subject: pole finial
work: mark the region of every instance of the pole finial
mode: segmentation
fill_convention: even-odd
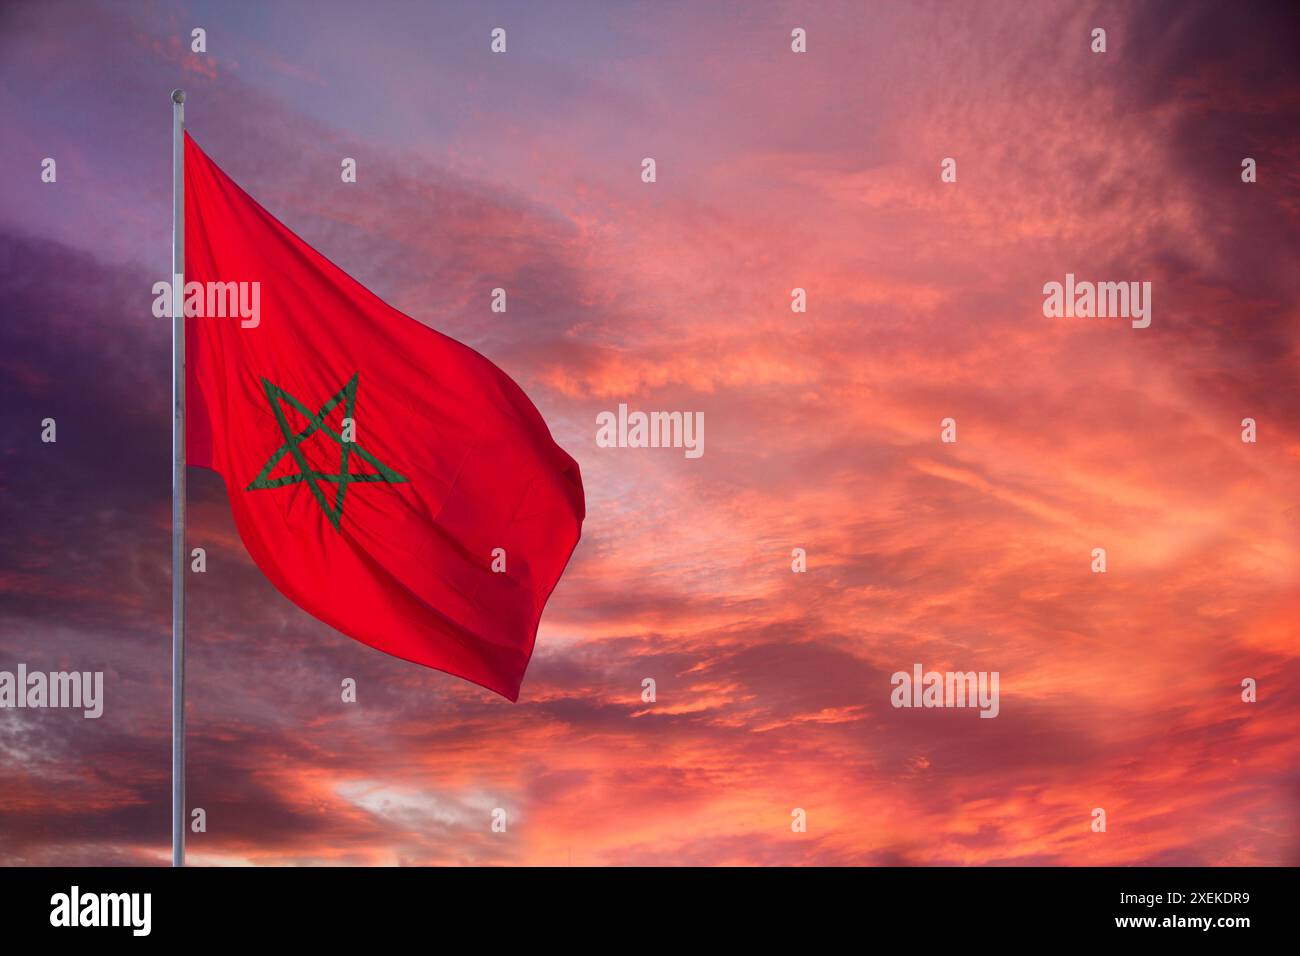
[[[185,103],[185,92],[180,89],[174,89],[171,94],[171,98],[174,103],[181,104]]]

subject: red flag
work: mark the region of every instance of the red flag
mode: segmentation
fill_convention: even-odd
[[[518,386],[482,355],[391,308],[292,233],[235,184],[185,135],[186,402],[187,462],[222,474],[240,536],[257,566],[283,594],[309,613],[345,634],[395,656],[457,675],[515,700],[532,651],[541,613],[579,538],[585,507],[579,467],[553,440],[540,414]]]

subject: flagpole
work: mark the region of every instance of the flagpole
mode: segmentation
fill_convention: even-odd
[[[185,562],[185,336],[183,312],[184,256],[184,91],[177,89],[171,93],[173,108],[172,145],[173,200],[171,318],[172,322],[172,805],[172,866],[184,866],[185,821],[184,688]]]

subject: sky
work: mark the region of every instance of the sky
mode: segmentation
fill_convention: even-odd
[[[588,508],[582,539],[546,610],[519,703],[371,649],[312,619],[273,589],[242,549],[219,476],[190,468],[189,543],[207,548],[207,573],[188,578],[188,801],[208,818],[187,844],[192,865],[1300,865],[1300,392],[1298,388],[1300,19],[1285,3],[296,3],[146,3],[7,3],[0,7],[0,522],[0,669],[104,671],[105,714],[95,721],[68,710],[0,710],[0,864],[166,864],[170,858],[170,324],[151,315],[152,286],[170,271],[170,90],[185,88],[187,129],[214,162],[300,236],[397,309],[481,351],[523,387],[583,473]],[[892,673],[928,669],[1000,673],[1000,713],[891,707]],[[597,447],[596,416],[619,407],[705,413],[706,451]],[[1043,316],[1043,284],[1079,280],[1151,282],[1152,323]],[[357,183],[341,183],[341,158],[357,159]],[[490,311],[495,287],[508,289],[508,313]],[[192,28],[206,29],[207,53],[190,52]],[[507,30],[507,53],[489,51],[494,27]],[[793,28],[807,30],[807,53],[791,52]],[[57,160],[57,182],[41,182],[43,158]]]

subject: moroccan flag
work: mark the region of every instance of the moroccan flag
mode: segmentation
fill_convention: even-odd
[[[186,136],[184,162],[186,320],[186,451],[188,464],[213,469],[223,477],[239,534],[256,564],[281,592],[304,610],[341,632],[389,654],[453,674],[517,701],[543,609],[578,541],[585,508],[579,467],[553,440],[542,417],[521,389],[484,356],[388,306],[309,246],[250,198]]]

